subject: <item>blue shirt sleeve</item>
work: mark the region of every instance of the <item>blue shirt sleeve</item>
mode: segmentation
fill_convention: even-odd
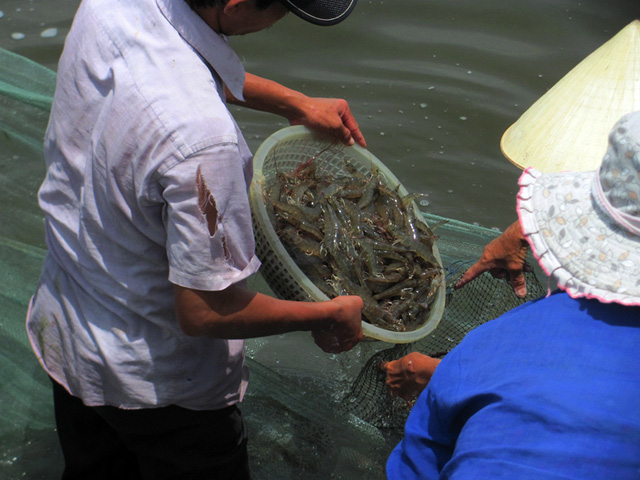
[[[392,452],[387,463],[387,476],[389,480],[438,479],[443,465],[451,459],[454,446],[454,441],[448,428],[443,425],[437,413],[438,409],[435,395],[431,389],[427,388],[421,395],[411,411],[405,429],[405,436]]]

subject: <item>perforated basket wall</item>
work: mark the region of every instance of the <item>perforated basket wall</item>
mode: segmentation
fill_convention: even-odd
[[[263,189],[275,181],[277,172],[289,172],[303,162],[311,159],[315,162],[318,174],[336,176],[349,174],[345,168],[346,161],[358,171],[366,175],[374,169],[378,171],[388,187],[396,189],[402,197],[408,194],[405,188],[387,167],[370,152],[357,146],[347,147],[332,141],[326,137],[314,133],[303,127],[288,127],[277,132],[264,141],[256,153],[254,160],[254,177],[250,191],[250,195],[257,254],[262,263],[261,273],[270,287],[279,297],[290,300],[307,301],[321,301],[329,299],[306,276],[289,255],[276,233],[264,202]],[[421,326],[409,332],[391,332],[367,323],[363,322],[365,336],[393,343],[409,343],[425,336],[437,326],[444,308],[445,296],[445,283],[443,277],[435,299]],[[417,221],[425,222],[414,202],[411,207]],[[434,244],[434,256],[442,267],[438,250]]]
[[[256,244],[256,253],[262,264],[260,272],[271,289],[281,298],[289,300],[304,301],[314,301],[311,295],[305,291],[294,277],[277,258],[265,236],[261,227],[255,220],[254,215],[253,222]]]

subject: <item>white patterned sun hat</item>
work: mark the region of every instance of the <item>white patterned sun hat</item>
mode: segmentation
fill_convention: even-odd
[[[640,111],[623,116],[609,134],[609,147],[598,170],[589,172],[542,173],[532,168],[526,170],[519,179],[518,212],[523,231],[531,246],[533,253],[546,273],[556,279],[558,286],[574,297],[596,298],[603,302],[614,302],[626,305],[640,305]]]

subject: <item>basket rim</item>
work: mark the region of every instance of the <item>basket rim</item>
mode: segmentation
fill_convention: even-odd
[[[274,254],[294,280],[304,279],[308,278],[287,252],[271,223],[264,204],[262,185],[265,180],[263,169],[264,162],[275,145],[284,140],[293,140],[304,137],[318,141],[334,141],[330,137],[311,130],[303,126],[290,126],[277,131],[268,137],[259,147],[254,156],[254,175],[250,188],[250,203],[256,222],[262,230],[262,234]],[[444,273],[440,280],[440,284],[427,319],[422,326],[410,331],[402,332],[396,332],[379,327],[362,320],[363,336],[391,343],[410,343],[422,339],[436,328],[443,314],[446,294],[446,283]],[[344,150],[352,152],[354,157],[361,160],[368,159],[389,183],[398,188],[398,193],[403,196],[407,195],[408,191],[394,174],[376,157],[368,150],[356,144],[351,146],[344,146]],[[310,281],[303,281],[299,286],[312,300],[321,301],[330,300],[327,296]],[[433,254],[442,270],[442,263],[438,248],[434,241],[433,248]],[[417,220],[427,224],[423,216],[415,214]],[[412,202],[414,213],[419,210],[416,204]]]

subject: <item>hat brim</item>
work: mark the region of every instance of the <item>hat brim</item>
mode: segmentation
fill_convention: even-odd
[[[590,171],[598,168],[607,149],[608,134],[619,118],[628,113],[640,110],[640,20],[634,20],[612,38],[577,65],[531,106],[503,135],[500,146],[505,157],[520,168],[532,167],[544,172],[560,172],[570,170]]]
[[[597,172],[568,172],[544,174],[529,167],[521,176],[517,210],[524,233],[532,248],[533,253],[546,273],[555,278],[559,286],[573,297],[595,298],[604,303],[614,302],[626,305],[640,305],[640,266],[632,260],[640,257],[640,242],[637,236],[631,234],[604,214],[591,195],[592,183]]]
[[[313,24],[321,26],[330,26],[339,23],[348,17],[355,7],[357,0],[279,0],[287,9],[299,17]]]

